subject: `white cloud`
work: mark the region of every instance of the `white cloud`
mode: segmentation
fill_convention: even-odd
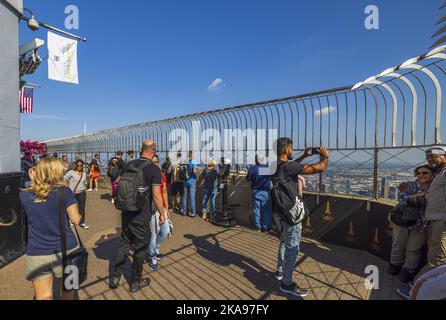
[[[337,108],[332,106],[327,106],[329,107],[325,107],[320,110],[316,110],[314,113],[315,116],[318,117],[322,115],[323,116],[333,113],[335,113],[337,112]]]
[[[68,120],[67,118],[59,116],[53,115],[48,115],[36,114],[32,114],[29,116],[33,119],[40,120],[58,120],[63,121]]]
[[[216,78],[208,87],[208,91],[213,92],[219,90],[223,85],[224,87],[223,81],[224,80],[220,78]]]

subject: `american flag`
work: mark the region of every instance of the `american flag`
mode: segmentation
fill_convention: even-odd
[[[33,88],[25,87],[23,87],[20,91],[20,112],[23,113],[32,113],[33,111]]]

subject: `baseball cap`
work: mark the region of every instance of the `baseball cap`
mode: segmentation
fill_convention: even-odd
[[[255,157],[257,157],[257,160],[259,164],[265,164],[266,160],[265,162],[266,159],[264,155],[263,154],[259,154]]]
[[[446,147],[438,146],[431,148],[426,151],[426,156],[435,155],[446,155]]]

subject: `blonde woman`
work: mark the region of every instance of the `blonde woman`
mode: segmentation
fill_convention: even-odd
[[[71,190],[67,188],[63,178],[64,168],[61,160],[45,158],[41,160],[37,166],[30,170],[31,187],[21,191],[20,198],[26,213],[28,228],[28,240],[25,261],[25,272],[27,280],[32,282],[36,300],[53,300],[53,277],[58,277],[62,300],[73,300],[73,292],[62,292],[62,282],[63,274],[60,233],[57,192],[61,187],[64,192],[66,216],[65,222],[67,250],[69,254],[78,247],[77,240],[70,227],[69,220],[74,224],[79,225],[81,218],[76,201]]]

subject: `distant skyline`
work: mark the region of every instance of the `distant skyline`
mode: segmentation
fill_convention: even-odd
[[[113,2],[80,0],[51,2],[47,1],[25,0],[24,5],[35,13],[37,19],[62,28],[66,17],[64,10],[67,5],[74,4],[80,9],[80,29],[72,32],[88,38],[88,43],[79,43],[79,66],[80,86],[48,81],[46,61],[35,74],[25,79],[43,87],[35,90],[35,115],[22,115],[21,139],[49,140],[83,133],[85,121],[90,132],[248,103],[289,96],[353,84],[416,55],[426,52],[432,43],[430,37],[436,30],[435,23],[440,15],[438,8],[442,1],[435,0],[411,1],[410,6],[403,0],[388,1],[378,0],[373,3],[380,9],[380,30],[367,30],[364,26],[366,1],[271,1],[257,0],[213,2],[192,1],[134,1],[131,6],[117,5]],[[46,40],[46,31],[31,32],[21,23],[21,44],[36,36]],[[46,48],[39,55],[46,57]]]

